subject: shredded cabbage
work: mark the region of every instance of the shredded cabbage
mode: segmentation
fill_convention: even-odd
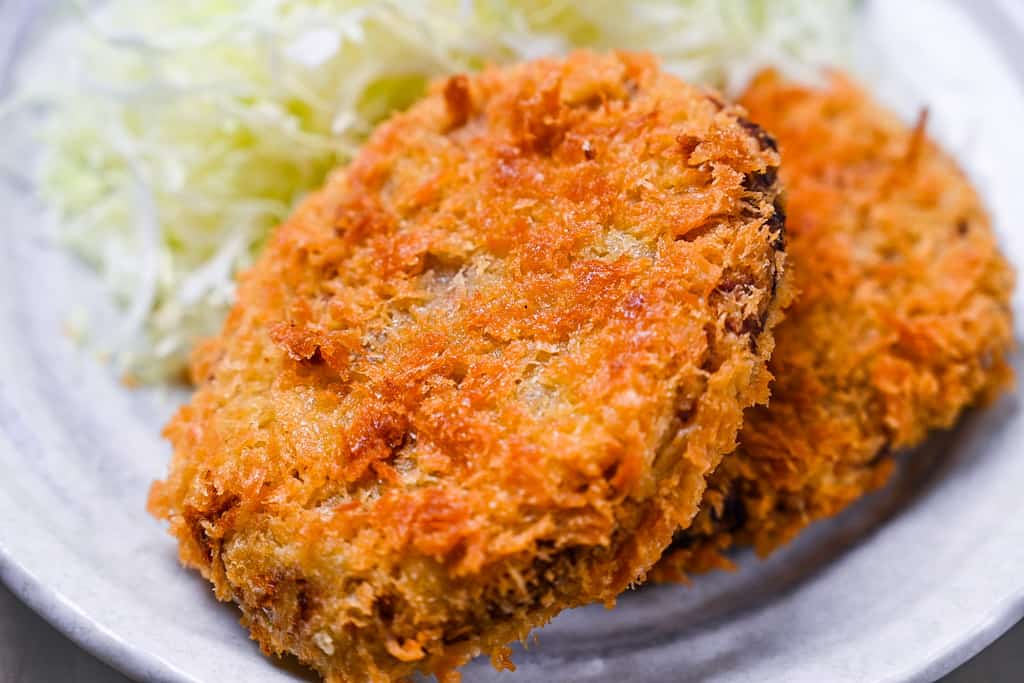
[[[652,50],[668,69],[689,80],[736,92],[755,71],[770,64],[797,78],[813,78],[819,65],[845,62],[854,9],[852,0],[648,0],[644,1],[444,0],[364,2],[331,0],[181,0],[154,2],[110,0],[97,8],[82,6],[40,52],[67,55],[58,69],[24,71],[20,97],[50,104],[41,132],[47,148],[39,168],[40,192],[59,214],[59,239],[95,268],[125,312],[121,327],[95,341],[111,351],[121,368],[145,382],[179,375],[192,344],[217,331],[233,296],[234,274],[251,263],[269,233],[304,193],[320,184],[329,169],[350,159],[377,121],[417,100],[429,79],[451,72],[563,52],[575,46]]]

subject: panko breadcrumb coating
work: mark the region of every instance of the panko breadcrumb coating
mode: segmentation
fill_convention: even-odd
[[[778,156],[772,139],[716,97],[663,73],[648,56],[576,53],[564,61],[540,61],[441,81],[424,101],[380,127],[349,167],[337,173],[278,229],[260,262],[240,280],[238,300],[220,335],[197,350],[192,368],[199,389],[165,429],[175,452],[167,479],[153,485],[149,506],[179,540],[181,559],[213,582],[218,598],[238,603],[245,623],[267,653],[293,652],[332,682],[390,681],[422,671],[455,681],[453,669],[482,651],[499,667],[511,668],[507,646],[566,607],[613,599],[645,573],[697,511],[706,476],[734,446],[744,407],[767,398],[766,360],[772,349],[783,265],[782,215],[776,208]]]
[[[779,547],[814,520],[833,515],[889,478],[893,453],[920,443],[930,429],[950,427],[967,406],[986,403],[1012,382],[1007,356],[1013,342],[1010,300],[1015,276],[999,250],[982,203],[957,164],[925,135],[925,118],[910,130],[844,76],[836,75],[826,89],[813,89],[785,82],[770,72],[757,78],[741,100],[752,118],[776,136],[783,158],[781,177],[786,188],[789,249],[797,299],[776,331],[777,346],[769,367],[775,376],[769,407],[748,411],[737,452],[727,457],[711,479],[700,514],[689,529],[681,533],[653,575],[660,580],[730,564],[720,552],[736,544],[752,544],[761,555]]]

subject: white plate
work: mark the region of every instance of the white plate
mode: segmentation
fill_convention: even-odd
[[[987,412],[970,416],[955,433],[936,436],[889,487],[833,521],[821,524],[766,563],[742,554],[740,572],[700,577],[692,587],[650,587],[624,596],[614,612],[595,606],[568,612],[540,633],[540,644],[515,657],[521,672],[501,681],[683,681],[905,681],[934,679],[971,656],[1024,614],[1024,456],[1024,419],[1016,397],[1009,397]],[[108,369],[75,348],[59,330],[71,304],[96,290],[88,275],[39,237],[40,208],[25,185],[0,183],[5,229],[0,255],[0,576],[18,595],[78,643],[132,677],[164,681],[285,680],[305,677],[263,658],[238,623],[234,607],[217,604],[203,580],[177,566],[174,543],[143,509],[149,481],[162,474],[169,452],[157,433],[173,401],[121,387]],[[1024,264],[1024,195],[1019,177],[1024,148],[1024,95],[996,40],[955,0],[880,1],[869,4],[865,31],[876,47],[872,61],[884,77],[884,95],[908,114],[923,101],[932,108],[932,132],[956,151],[986,195],[1005,249],[1016,264]],[[0,11],[0,57],[20,53],[15,39],[36,4],[7,2]],[[499,680],[484,661],[468,666],[466,681]],[[1012,39],[1011,11],[1003,17],[1002,40]],[[1014,300],[1018,320],[1024,320],[1020,295]],[[991,3],[985,11],[990,23],[997,11]]]

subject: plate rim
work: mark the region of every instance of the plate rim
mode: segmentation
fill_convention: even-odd
[[[45,583],[20,562],[0,538],[0,581],[13,595],[74,644],[114,669],[134,680],[157,681],[172,683],[201,683],[201,679],[192,676],[153,652],[127,642],[116,633],[106,628],[53,587]],[[941,651],[929,654],[930,660],[922,661],[917,668],[896,672],[885,680],[894,683],[914,683],[937,680],[971,659],[1024,619],[1024,582],[1018,593],[995,606],[959,641],[947,644]],[[1018,14],[1007,10],[1008,0],[998,0],[991,5],[972,3],[961,7],[998,48],[1000,60],[1024,83],[1024,62],[1013,58],[1013,49],[1024,54],[1024,27],[1017,21],[1024,18],[1024,12]],[[28,2],[29,9],[22,12],[32,22],[45,12],[44,8]],[[6,83],[8,73],[0,73],[0,91]],[[18,41],[21,32],[12,31],[9,40]]]

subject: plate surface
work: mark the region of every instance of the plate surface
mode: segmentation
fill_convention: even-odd
[[[691,587],[648,587],[623,596],[613,612],[594,605],[564,614],[540,633],[539,642],[514,657],[521,671],[500,681],[914,681],[935,679],[974,654],[1024,614],[1024,515],[1019,514],[1024,483],[1024,411],[1012,395],[984,413],[972,414],[955,432],[938,435],[905,462],[896,482],[836,519],[819,525],[766,562],[740,554],[740,571],[699,577]],[[0,579],[71,638],[129,676],[154,681],[307,680],[306,673],[264,659],[238,623],[235,608],[217,603],[203,580],[178,566],[174,543],[143,509],[150,480],[161,475],[170,453],[158,430],[180,396],[126,390],[109,371],[60,332],[73,303],[99,296],[97,284],[42,236],[42,210],[30,187],[6,177],[0,183],[7,232],[0,247]],[[1019,270],[1024,263],[1024,211],[1018,177],[1024,146],[1024,93],[998,42],[1018,38],[1008,12],[997,39],[956,0],[877,1],[865,7],[865,71],[882,96],[908,117],[927,103],[932,133],[957,154],[986,197],[1004,248]],[[32,1],[0,6],[0,79],[21,49],[24,29],[41,30]],[[486,662],[476,661],[464,670],[468,682],[500,680]],[[1020,293],[1013,301],[1018,322],[1024,320]]]

